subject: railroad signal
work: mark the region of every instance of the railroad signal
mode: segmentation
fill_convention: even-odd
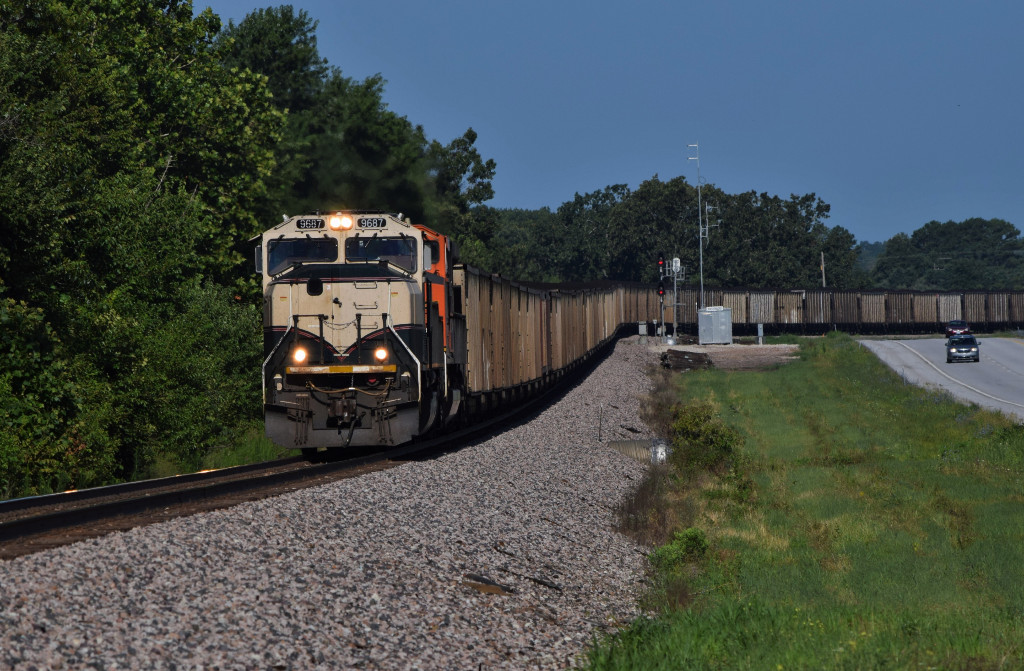
[[[664,283],[663,282],[659,282],[657,290],[658,296],[663,297],[665,293]]]
[[[665,260],[664,253],[659,253],[658,258],[658,262],[659,276],[662,276],[664,274],[665,266]]]

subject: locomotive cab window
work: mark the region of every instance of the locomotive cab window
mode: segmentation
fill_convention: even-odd
[[[424,265],[425,269],[429,269],[433,265],[440,259],[440,246],[437,240],[428,240],[424,239]]]
[[[385,260],[411,272],[415,272],[417,268],[417,247],[415,239],[409,236],[401,237],[360,237],[349,237],[345,241],[345,254],[347,262],[369,262]]]
[[[267,272],[271,275],[275,275],[298,263],[332,262],[338,260],[338,244],[336,239],[330,238],[300,238],[296,239],[281,239],[267,241]]]

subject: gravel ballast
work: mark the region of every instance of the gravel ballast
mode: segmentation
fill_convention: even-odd
[[[586,379],[532,421],[460,452],[270,499],[136,529],[0,563],[0,668],[23,669],[477,669],[564,668],[573,666],[595,637],[635,619],[645,560],[644,549],[612,530],[614,508],[647,467],[606,447],[607,441],[651,437],[638,415],[639,398],[651,388],[645,371],[659,359],[634,337],[617,342],[613,353]]]

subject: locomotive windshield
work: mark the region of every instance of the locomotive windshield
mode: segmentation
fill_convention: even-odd
[[[280,239],[267,241],[267,258],[268,274],[275,275],[290,267],[299,263],[332,262],[338,260],[338,243],[336,239],[330,238],[300,238],[296,239]]]
[[[411,272],[415,272],[417,268],[417,248],[415,239],[410,236],[394,237],[383,237],[371,236],[369,237],[350,237],[345,240],[345,254],[347,262],[365,262],[385,260]]]

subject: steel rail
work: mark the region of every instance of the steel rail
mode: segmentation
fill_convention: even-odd
[[[527,420],[538,410],[557,399],[588,373],[609,353],[617,338],[616,333],[576,363],[556,382],[543,392],[503,413],[491,416],[485,421],[424,440],[416,441],[350,458],[320,463],[308,463],[305,457],[293,457],[274,461],[169,477],[18,499],[0,502],[0,517],[27,510],[28,515],[0,522],[0,544],[125,516],[136,515],[159,509],[165,509],[312,479],[363,466],[405,458],[418,458],[458,449],[476,440],[492,435],[509,424]],[[33,509],[62,508],[38,514],[30,514]],[[125,494],[136,494],[125,499]]]

